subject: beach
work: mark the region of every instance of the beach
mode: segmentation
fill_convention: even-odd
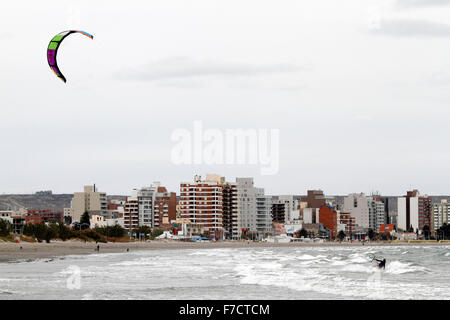
[[[270,247],[316,247],[339,246],[398,246],[419,245],[434,246],[445,245],[445,243],[431,242],[416,242],[412,243],[404,242],[367,242],[363,244],[362,242],[302,242],[280,243],[257,242],[247,241],[227,241],[205,242],[184,242],[172,240],[159,240],[136,242],[116,242],[100,243],[70,240],[66,241],[52,241],[51,243],[25,242],[16,243],[8,242],[0,242],[0,262],[5,262],[41,259],[49,259],[69,255],[76,255],[131,252],[141,250],[211,249],[225,248]],[[100,250],[97,252],[97,244]]]

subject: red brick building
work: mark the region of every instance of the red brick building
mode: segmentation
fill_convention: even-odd
[[[154,207],[154,228],[162,228],[164,229],[171,228],[171,221],[176,220],[176,192],[168,192],[166,188],[160,186],[157,188],[157,192],[155,196]]]
[[[322,190],[308,190],[307,192],[307,196],[301,198],[301,202],[306,202],[308,208],[320,208],[324,205],[326,204],[326,199],[324,194]]]
[[[50,210],[28,210],[28,211],[25,218],[25,222],[26,224],[31,223],[29,224],[50,223],[54,222],[57,223],[63,223],[63,219],[64,215],[63,212],[54,212]]]
[[[319,214],[319,223],[323,224],[330,232],[330,238],[335,238],[337,234],[337,212],[331,206],[327,205],[322,205],[324,206],[320,207]]]

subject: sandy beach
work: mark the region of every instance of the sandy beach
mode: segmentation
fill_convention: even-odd
[[[192,249],[234,248],[257,247],[298,247],[305,246],[309,247],[334,246],[363,246],[362,242],[343,242],[303,243],[299,242],[291,243],[276,243],[258,242],[236,241],[200,242],[182,242],[170,240],[158,240],[146,242],[106,243],[84,242],[83,241],[53,241],[50,243],[32,243],[28,242],[14,243],[6,242],[0,243],[0,262],[24,261],[39,259],[49,259],[69,255],[101,253],[117,253],[138,250],[149,250]],[[414,243],[400,242],[371,242],[363,244],[366,246],[386,246],[411,245],[415,246],[420,245],[448,245],[448,243],[429,242],[425,243],[421,242]],[[96,251],[97,245],[101,246],[99,252]]]

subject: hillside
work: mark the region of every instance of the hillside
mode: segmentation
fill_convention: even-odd
[[[47,194],[43,195],[33,194],[7,194],[5,195],[0,195],[0,210],[11,210],[15,211],[21,208],[32,209],[49,209],[55,211],[60,211],[62,212],[64,208],[70,207],[71,201],[73,197],[73,194]],[[107,198],[112,199],[125,200],[127,196],[112,195]]]

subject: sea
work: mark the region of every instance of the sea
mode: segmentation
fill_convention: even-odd
[[[50,259],[40,259],[32,261],[19,261],[0,263],[0,299],[78,299],[82,300],[113,299],[255,299],[347,299],[450,299],[450,245],[433,246],[364,246],[262,247],[209,249],[151,250],[133,251],[121,253],[100,253],[85,255],[72,255]],[[372,259],[372,255],[387,260],[386,269],[379,269]]]

